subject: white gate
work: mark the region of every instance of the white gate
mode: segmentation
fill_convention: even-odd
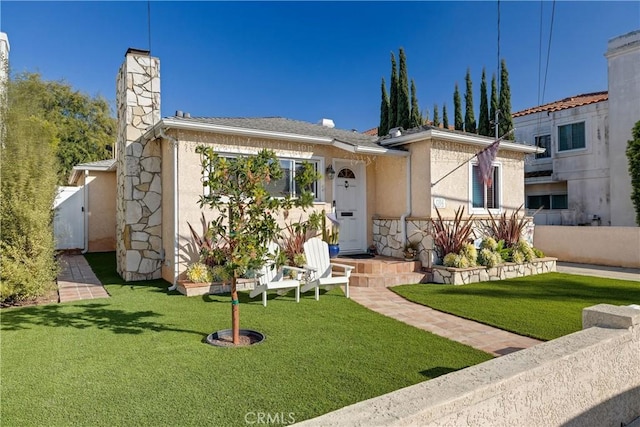
[[[84,208],[83,187],[59,187],[57,196],[54,202],[55,217],[54,218],[54,233],[57,250],[80,249],[84,249],[84,243],[85,239],[84,232]]]

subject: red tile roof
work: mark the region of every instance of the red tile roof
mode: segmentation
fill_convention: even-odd
[[[363,132],[363,134],[369,135],[372,136],[378,136],[378,127],[377,127],[370,129]]]
[[[590,104],[608,100],[608,91],[603,91],[601,92],[597,92],[578,95],[570,97],[557,101],[523,110],[512,114],[512,117],[518,117],[544,111],[549,111],[549,112],[562,110]]]

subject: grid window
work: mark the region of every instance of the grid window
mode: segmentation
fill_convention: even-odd
[[[476,165],[472,165],[472,207],[475,209],[499,209],[500,205],[499,196],[499,166],[493,166],[493,179],[491,185],[485,185],[481,176],[479,167]]]
[[[551,157],[551,135],[543,135],[535,137],[535,146],[546,149],[544,153],[536,153],[535,157],[536,159],[547,158]]]
[[[564,151],[584,148],[586,147],[585,134],[585,123],[583,122],[565,125],[558,127],[558,151]]]

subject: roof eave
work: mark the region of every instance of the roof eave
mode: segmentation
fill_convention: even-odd
[[[403,145],[425,139],[438,139],[452,142],[456,142],[465,144],[478,146],[483,148],[492,144],[495,140],[491,138],[487,137],[455,133],[433,129],[430,129],[425,131],[389,139],[386,145],[383,141],[382,144],[388,147]],[[545,152],[544,150],[538,147],[504,141],[500,142],[500,149],[525,153],[529,154]]]
[[[198,122],[190,122],[168,118],[164,118],[145,132],[142,138],[146,140],[156,138],[160,129],[167,131],[171,129],[205,132],[217,132],[234,135],[253,137],[261,137],[265,138],[299,142],[329,145],[333,142],[332,138],[312,136],[270,131],[252,129]]]

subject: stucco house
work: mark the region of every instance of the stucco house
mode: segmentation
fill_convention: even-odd
[[[437,206],[444,217],[451,217],[459,206],[483,219],[490,212],[510,212],[524,203],[524,160],[527,155],[542,152],[540,148],[504,141],[496,157],[493,184],[488,188],[478,176],[474,155],[494,141],[490,138],[426,126],[405,131],[400,129],[383,138],[335,128],[331,120],[324,119],[316,124],[280,118],[196,118],[180,112],[171,117],[160,118],[160,83],[159,60],[145,51],[129,49],[117,77],[117,97],[118,137],[113,165],[103,172],[79,165],[73,176],[85,180],[100,172],[115,174],[115,245],[119,275],[128,281],[162,278],[175,284],[195,256],[187,223],[198,224],[201,216],[198,200],[203,193],[201,159],[194,149],[201,144],[211,145],[223,156],[252,155],[265,147],[274,150],[287,173],[285,178],[273,186],[274,194],[284,191],[296,192],[293,183],[297,163],[304,161],[311,162],[323,177],[315,183],[313,210],[335,210],[341,224],[340,243],[341,253],[362,253],[374,242],[380,254],[400,257],[407,239],[420,239],[422,248],[421,261],[428,268],[435,258],[430,236],[413,231],[426,227]],[[210,221],[215,213],[205,209],[205,215]],[[89,221],[89,237],[94,232]],[[297,219],[299,214],[295,212],[289,218]]]
[[[525,181],[526,205],[531,211],[544,207],[535,217],[536,224],[547,225],[594,225],[635,226],[634,211],[631,201],[631,183],[625,151],[633,126],[640,118],[640,30],[611,39],[605,55],[608,61],[608,91],[578,95],[514,113],[513,117],[517,140],[530,142],[546,149],[544,153],[537,154],[525,166]]]

